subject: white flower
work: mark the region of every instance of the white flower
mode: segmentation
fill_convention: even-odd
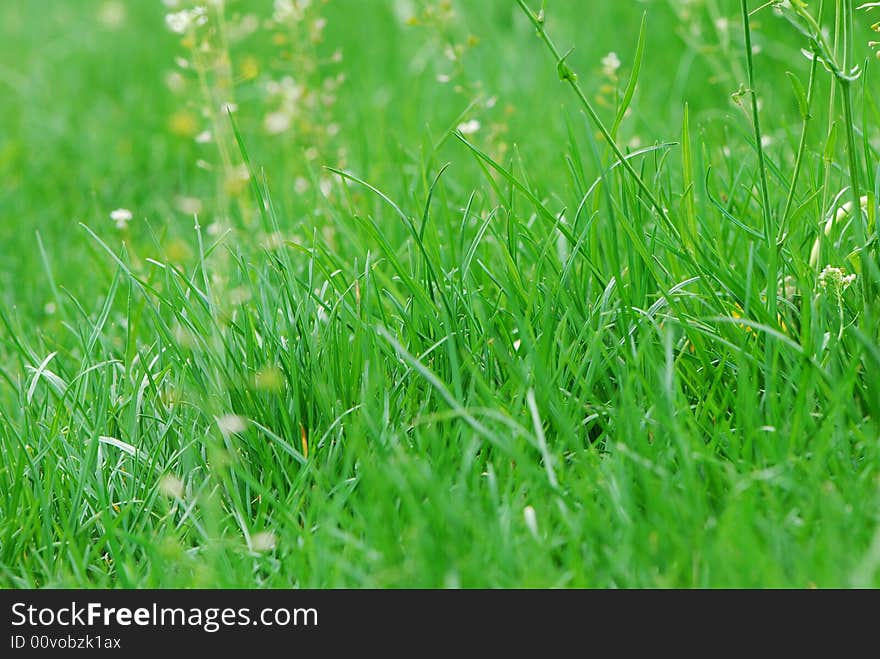
[[[174,201],[175,206],[178,211],[186,215],[194,215],[198,214],[202,211],[203,205],[202,201],[198,197],[181,196],[177,196]]]
[[[614,77],[621,66],[621,62],[617,54],[612,51],[607,54],[601,61],[603,73],[607,77]]]
[[[251,547],[253,551],[261,552],[274,550],[277,544],[277,539],[274,533],[270,532],[261,532],[254,534],[251,538]]]
[[[175,476],[171,475],[165,475],[159,482],[158,487],[160,492],[166,496],[180,499],[184,497],[185,487],[183,482]]]
[[[823,289],[831,288],[839,292],[843,291],[850,287],[856,279],[857,275],[854,273],[847,275],[842,268],[827,265],[819,275],[818,280],[819,286]]]
[[[206,7],[198,6],[190,10],[185,9],[177,12],[170,13],[165,16],[165,23],[170,31],[180,34],[184,34],[192,28],[203,25],[208,21]]]
[[[128,223],[133,217],[132,213],[130,210],[123,208],[114,209],[110,214],[110,218],[116,223],[116,228],[122,230],[126,228]]]
[[[289,19],[296,21],[300,21],[304,18],[305,10],[311,5],[311,0],[274,0],[274,6],[273,19],[277,22],[283,22]]]
[[[165,77],[165,82],[170,91],[177,93],[181,93],[186,88],[186,81],[183,75],[176,71],[169,71]]]
[[[481,127],[481,123],[477,120],[468,120],[470,121],[463,122],[458,125],[457,130],[463,135],[471,135],[476,133]]]
[[[184,11],[167,14],[165,17],[166,26],[173,32],[181,34],[186,32],[190,24],[188,11],[184,10]]]
[[[285,132],[291,127],[292,119],[289,113],[280,111],[268,113],[264,119],[264,127],[267,133],[274,135],[280,134]]]
[[[209,130],[205,130],[195,136],[194,141],[200,144],[208,143],[212,141],[212,135]]]
[[[224,435],[241,433],[245,431],[247,426],[246,419],[240,416],[232,414],[227,414],[216,419],[219,428]]]
[[[111,29],[117,29],[125,22],[126,16],[125,6],[117,0],[107,0],[99,10],[98,18],[103,25]]]

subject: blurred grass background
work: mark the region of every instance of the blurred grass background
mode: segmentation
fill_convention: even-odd
[[[60,268],[82,264],[90,247],[77,222],[101,229],[112,209],[124,206],[175,238],[192,241],[191,219],[172,207],[175,196],[208,196],[214,179],[195,164],[205,151],[188,136],[175,135],[169,126],[183,102],[164,82],[180,53],[179,37],[164,28],[165,8],[160,1],[31,0],[1,3],[0,86],[5,101],[0,105],[0,246],[3,301],[38,319],[47,293],[34,237],[38,230]],[[334,0],[327,5],[328,28],[321,49],[328,56],[338,48],[344,53],[346,79],[333,112],[350,155],[350,169],[391,192],[401,183],[397,163],[416,168],[427,145],[440,138],[471,99],[436,81],[441,66],[429,28],[409,25],[401,18],[419,5],[388,0]],[[690,103],[692,117],[722,113],[737,118],[728,97],[736,88],[731,78],[718,79],[706,58],[686,45],[682,26],[666,1],[588,2],[552,2],[549,25],[561,43],[576,45],[570,61],[583,75],[582,83],[591,94],[599,92],[601,57],[616,51],[627,70],[633,55],[642,13],[648,11],[648,52],[636,101],[639,112],[625,130],[645,143],[677,140],[684,102]],[[479,42],[464,58],[465,74],[498,99],[495,114],[508,124],[507,142],[516,144],[538,185],[567,179],[560,153],[567,136],[561,106],[578,122],[574,106],[553,75],[553,63],[533,44],[533,32],[512,1],[502,0],[458,1],[456,28],[462,37],[473,35]],[[255,85],[240,101],[239,120],[254,161],[265,167],[277,200],[290,212],[297,210],[288,167],[298,156],[261,131],[261,90]],[[790,51],[779,45],[766,49],[760,61],[762,82],[767,87],[784,83],[784,69],[805,70],[805,61],[777,61],[775,51],[790,57]],[[463,147],[451,141],[438,158],[454,164],[457,181],[479,187],[478,171]],[[797,121],[796,103],[791,94],[766,94],[776,117]],[[87,268],[64,280],[76,295],[93,289],[95,272]],[[236,46],[257,57],[269,58],[278,48],[258,36]],[[229,3],[233,12],[270,14],[270,2],[243,0]],[[769,36],[758,36],[759,43],[776,44],[786,31],[771,21]],[[707,56],[723,60],[728,54],[720,50]],[[737,43],[735,15],[728,18]],[[143,223],[134,222],[135,241]]]

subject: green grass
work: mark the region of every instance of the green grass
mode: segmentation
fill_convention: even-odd
[[[785,17],[759,2],[545,2],[545,9],[517,0],[332,0],[273,24],[271,2],[227,0],[187,37],[166,29],[162,2],[36,1],[1,5],[0,208],[0,585],[6,587],[877,587],[880,583],[880,270],[878,266],[878,63],[868,42],[880,14],[846,0],[785,4]],[[110,212],[130,208],[133,218],[117,229]]]

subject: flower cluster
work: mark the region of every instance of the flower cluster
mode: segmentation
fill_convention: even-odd
[[[818,283],[820,288],[824,290],[831,290],[839,294],[846,290],[855,282],[857,275],[853,273],[847,275],[843,269],[835,266],[827,265],[820,273],[818,277]]]
[[[197,6],[191,9],[184,9],[180,11],[170,13],[165,16],[165,22],[168,29],[177,34],[185,34],[194,29],[204,25],[208,22],[207,11],[205,7],[201,6]]]
[[[342,53],[338,50],[328,57],[322,57],[318,47],[323,41],[323,35],[327,22],[320,11],[327,0],[275,0],[272,17],[266,26],[272,30],[272,43],[280,47],[278,57],[269,67],[278,71],[276,76],[269,75],[263,82],[267,103],[267,111],[263,119],[263,129],[270,135],[284,135],[305,153],[308,160],[315,160],[320,155],[344,165],[345,153],[339,150],[334,154],[328,153],[331,144],[340,131],[339,125],[326,119],[336,101],[336,94],[345,79],[343,74],[328,73],[327,69],[342,62]]]
[[[622,64],[620,59],[616,52],[611,51],[600,60],[599,73],[602,81],[596,96],[596,103],[601,106],[606,107],[615,107],[618,101],[619,89],[619,74]]]
[[[123,208],[114,209],[110,214],[110,218],[114,222],[117,229],[121,230],[125,230],[132,219],[133,215],[130,210]]]
[[[346,151],[332,145],[341,128],[332,118],[332,109],[344,77],[331,71],[343,59],[340,51],[325,56],[321,46],[327,22],[321,11],[328,0],[274,0],[268,14],[235,13],[225,0],[202,0],[200,5],[190,4],[191,0],[162,0],[170,12],[165,17],[166,27],[181,38],[182,53],[174,59],[175,67],[164,75],[167,87],[181,99],[181,105],[169,116],[168,127],[173,134],[201,145],[204,155],[195,162],[198,167],[217,176],[217,193],[213,204],[197,204],[191,193],[179,195],[185,202],[175,205],[180,211],[204,207],[216,217],[208,229],[214,233],[226,226],[232,208],[248,206],[249,175],[241,160],[228,115],[237,111],[236,95],[249,99],[249,117],[259,112],[264,133],[274,137],[273,143],[291,153],[304,154],[306,158],[289,161],[294,171],[287,173],[302,193],[310,187],[309,163],[318,159],[339,166],[345,166]],[[269,50],[251,47],[258,40],[273,47]],[[241,212],[245,221],[257,217],[256,212]],[[248,130],[246,117],[241,118]]]

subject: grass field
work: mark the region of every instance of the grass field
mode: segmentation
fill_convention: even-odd
[[[618,0],[476,0],[205,0],[203,9],[186,0],[32,0],[0,3],[0,585],[4,587],[880,587],[880,271],[878,259],[880,8],[860,1]]]

